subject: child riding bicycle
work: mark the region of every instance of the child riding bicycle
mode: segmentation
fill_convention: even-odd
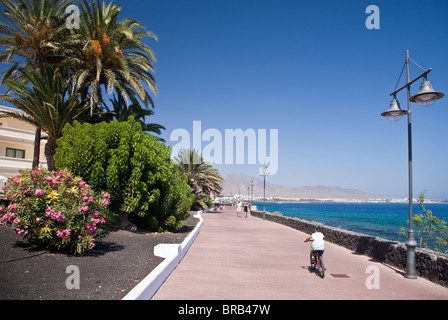
[[[324,242],[325,236],[320,232],[318,224],[314,228],[314,232],[312,235],[305,239],[304,243],[311,241],[312,241],[312,243],[310,255],[310,261],[314,260],[313,259],[313,254],[318,251],[319,255],[323,255],[323,254],[325,250],[325,240]]]

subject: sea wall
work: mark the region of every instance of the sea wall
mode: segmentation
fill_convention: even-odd
[[[321,225],[321,229],[327,241],[346,248],[360,254],[366,255],[378,261],[405,271],[406,259],[406,247],[404,244],[337,228],[323,225]],[[448,255],[439,253],[431,250],[416,248],[416,267],[418,275],[442,286],[448,287]],[[315,223],[297,218],[290,217],[267,213],[265,215],[266,220],[281,224],[303,232],[309,234],[314,232]],[[252,211],[251,215],[259,218],[263,218],[263,212],[257,211]]]

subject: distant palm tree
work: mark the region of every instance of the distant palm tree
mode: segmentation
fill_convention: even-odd
[[[89,97],[90,101],[91,115],[95,106],[103,102],[102,91],[102,85],[110,96],[115,89],[129,106],[129,100],[135,104],[139,104],[138,97],[145,106],[154,105],[151,97],[146,89],[145,84],[156,96],[158,92],[152,72],[156,72],[152,61],[156,61],[154,52],[142,41],[148,37],[158,40],[157,36],[149,31],[144,31],[144,25],[133,19],[118,20],[122,7],[111,2],[107,6],[103,1],[102,6],[99,0],[90,3],[86,0],[80,0],[79,4],[81,9],[80,26],[79,30],[74,29],[72,38],[67,42],[68,48],[66,58],[64,62],[65,66],[71,70],[69,79],[74,89],[78,91],[84,84],[89,85],[83,93],[83,97]]]
[[[0,16],[4,19],[0,21],[0,46],[3,50],[0,54],[0,62],[13,64],[2,72],[2,83],[9,78],[23,81],[27,81],[18,70],[21,68],[31,71],[36,71],[44,75],[44,64],[49,63],[55,65],[62,61],[64,47],[60,44],[68,38],[69,32],[65,25],[66,9],[74,1],[62,0],[20,0],[16,1],[4,0],[0,0],[1,7]],[[39,166],[41,130],[38,126],[36,132],[34,146],[33,167]]]
[[[196,197],[196,202],[198,202],[211,194],[219,195],[221,193],[224,180],[219,174],[219,171],[211,166],[209,162],[204,161],[203,156],[195,149],[184,149],[179,157],[175,157],[174,161],[177,163],[180,173],[186,175],[188,179],[188,183]]]
[[[81,113],[88,108],[88,104],[81,101],[79,92],[70,92],[69,87],[63,80],[59,72],[54,72],[52,67],[47,64],[44,66],[46,77],[42,76],[39,71],[30,71],[23,69],[20,70],[22,74],[32,86],[32,89],[20,81],[9,79],[5,80],[5,84],[13,92],[14,96],[4,94],[0,94],[0,98],[10,102],[26,114],[21,114],[13,112],[1,112],[0,117],[12,117],[29,123],[40,128],[48,134],[48,141],[45,148],[45,155],[47,159],[47,165],[49,170],[55,170],[55,164],[54,157],[57,146],[57,139],[62,136],[62,130],[67,123],[71,123]]]

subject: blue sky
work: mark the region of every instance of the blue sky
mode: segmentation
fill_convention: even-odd
[[[158,57],[156,78],[160,94],[155,98],[156,108],[151,121],[165,125],[167,129],[162,136],[173,146],[177,141],[170,142],[171,131],[181,128],[193,133],[193,121],[201,121],[203,131],[212,128],[224,133],[226,129],[279,129],[279,166],[276,175],[268,177],[269,182],[291,186],[324,185],[358,189],[381,196],[407,197],[407,119],[394,123],[379,115],[390,107],[390,95],[394,89],[405,61],[405,52],[409,49],[411,58],[424,68],[434,68],[428,77],[435,89],[448,94],[448,66],[447,59],[448,1],[379,0],[357,1],[224,0],[165,0],[145,1],[131,0],[123,3],[123,16],[135,17],[160,37],[158,41],[147,41]],[[413,132],[414,188],[415,196],[425,189],[429,198],[448,198],[448,125],[448,97],[427,108],[413,104]],[[260,165],[216,165],[222,175],[242,173],[258,177]],[[369,15],[365,13],[367,6],[374,4],[380,9],[380,30],[368,30],[364,24]],[[418,76],[422,70],[411,64],[411,78]],[[406,107],[405,91],[397,96],[402,106]],[[417,93],[421,81],[412,86],[412,93]]]
[[[115,0],[123,5],[121,18],[129,17],[136,18],[159,37],[159,41],[148,39],[148,44],[157,56],[156,75],[159,94],[155,99],[155,115],[147,120],[164,125],[167,129],[162,136],[170,145],[176,146],[178,142],[169,139],[175,129],[184,129],[193,135],[193,121],[201,121],[202,131],[215,128],[223,137],[226,129],[278,130],[278,172],[267,178],[269,182],[290,186],[323,185],[355,188],[381,196],[407,197],[407,119],[394,123],[379,115],[389,108],[391,99],[389,95],[394,89],[405,61],[405,51],[409,50],[412,59],[425,68],[434,68],[428,77],[435,89],[448,95],[448,41],[448,0],[340,0],[305,1],[299,0]],[[448,96],[428,108],[412,105],[413,121],[414,195],[426,189],[428,198],[448,199],[448,125]],[[262,160],[254,165],[215,165],[223,175],[242,173],[258,178]],[[380,30],[366,29],[366,7],[376,5],[380,10]],[[411,64],[411,78],[418,76],[422,70]],[[397,96],[402,106],[406,107],[405,91]],[[419,81],[412,86],[413,95],[419,88]]]

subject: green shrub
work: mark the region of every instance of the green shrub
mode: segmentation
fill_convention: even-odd
[[[17,233],[41,248],[82,255],[88,250],[93,248],[95,239],[107,233],[106,223],[113,217],[107,209],[109,194],[95,195],[87,184],[80,177],[73,177],[69,171],[51,172],[42,168],[21,171],[20,174],[10,179],[4,188],[6,199],[10,204],[7,208],[0,208],[0,225],[14,226]]]
[[[57,168],[66,168],[79,175],[97,191],[107,191],[110,195],[110,209],[121,216],[121,227],[130,229],[133,225],[126,218],[144,228],[157,231],[174,231],[183,226],[182,221],[186,219],[193,200],[190,187],[186,182],[186,178],[181,177],[175,165],[170,158],[171,148],[159,142],[152,135],[143,133],[139,123],[131,116],[127,122],[120,122],[116,120],[109,123],[101,123],[93,125],[87,123],[81,124],[75,121],[73,125],[67,125],[63,132],[63,137],[58,140],[58,146],[55,158]]]

